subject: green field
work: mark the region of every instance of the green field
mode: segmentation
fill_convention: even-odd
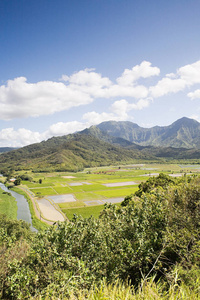
[[[97,218],[102,210],[103,210],[104,206],[105,205],[99,205],[97,206],[85,207],[81,208],[65,209],[63,209],[63,211],[70,220],[73,218],[74,214],[79,215],[80,215],[84,218],[88,218],[88,217],[92,216],[96,218]]]
[[[4,214],[10,219],[17,219],[17,202],[16,202],[14,197],[10,196],[9,194],[5,192],[1,189],[0,190],[0,214]]]
[[[171,174],[176,174],[193,173],[198,174],[200,171],[200,165],[168,164],[148,163],[150,164],[140,164],[102,167],[85,169],[83,172],[72,173],[66,172],[42,173],[36,173],[28,172],[28,175],[33,178],[33,182],[23,181],[23,185],[27,187],[37,197],[43,197],[51,195],[55,195],[72,194],[77,201],[72,202],[60,203],[59,206],[69,219],[72,217],[74,213],[84,215],[84,216],[97,215],[102,205],[99,200],[105,200],[115,198],[125,198],[127,195],[134,194],[137,189],[140,182],[145,181],[150,177],[160,173]],[[119,183],[119,186],[110,187],[104,185],[109,183]],[[86,202],[95,200],[92,206],[88,206]],[[132,186],[126,185],[126,182],[136,182]],[[39,179],[42,179],[42,183],[39,185]],[[124,185],[120,185],[123,183],[124,181]]]
[[[95,193],[95,194],[106,197],[107,198],[126,197],[124,196],[126,196],[134,193],[138,188],[134,186],[135,187],[129,188],[124,188],[112,190],[103,191],[99,191]]]

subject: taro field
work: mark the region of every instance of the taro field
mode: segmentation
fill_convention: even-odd
[[[97,217],[106,203],[115,203],[117,206],[127,196],[134,193],[138,189],[138,185],[152,176],[157,176],[160,172],[173,176],[182,176],[185,174],[192,174],[200,172],[200,165],[172,164],[134,164],[135,165],[101,167],[87,169],[82,172],[72,173],[27,173],[33,178],[33,182],[25,181],[22,182],[23,186],[37,199],[45,198],[55,205],[66,215],[68,219],[72,219],[74,214],[81,215],[84,217],[92,216]]]

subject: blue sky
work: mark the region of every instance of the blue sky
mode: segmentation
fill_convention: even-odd
[[[71,1],[65,0],[0,0],[0,146],[22,146],[48,139],[53,136],[68,134],[107,120],[131,121],[143,127],[166,126],[184,116],[200,120],[200,0],[170,0],[166,1],[160,0],[75,0]]]

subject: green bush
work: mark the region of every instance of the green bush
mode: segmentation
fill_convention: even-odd
[[[48,299],[70,298],[73,293],[77,298],[81,291],[85,298],[92,292],[93,298],[87,299],[106,299],[108,289],[118,289],[112,284],[118,281],[123,284],[128,280],[131,287],[130,297],[139,297],[129,299],[153,299],[153,290],[156,299],[180,299],[184,299],[183,295],[196,296],[199,292],[198,286],[200,263],[200,181],[199,177],[186,179],[167,184],[155,185],[146,193],[141,194],[140,198],[132,197],[131,201],[126,201],[125,206],[118,207],[107,203],[97,220],[92,217],[84,219],[75,215],[72,221],[59,223],[35,235],[33,239],[27,240],[23,225],[12,226],[2,221],[2,235],[5,241],[7,235],[13,236],[12,243],[12,249],[16,249],[17,243],[26,240],[29,246],[21,245],[23,256],[16,255],[14,260],[8,259],[6,274],[3,278],[3,284],[1,288],[2,297],[10,299],[26,299],[41,297]],[[153,281],[148,280],[153,277]]]

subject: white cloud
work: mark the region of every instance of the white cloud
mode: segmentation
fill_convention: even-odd
[[[188,93],[187,95],[191,100],[198,99],[200,98],[200,89],[198,89],[193,92]]]
[[[99,92],[98,96],[104,98],[108,98],[125,97],[129,97],[137,99],[147,97],[148,93],[148,89],[144,86],[143,85],[131,86],[127,86],[113,85],[108,88],[100,91]]]
[[[74,121],[72,122],[67,122],[65,123],[61,122],[51,125],[47,131],[41,133],[28,130],[24,128],[21,128],[17,130],[14,130],[14,128],[6,128],[1,130],[0,133],[0,147],[21,147],[35,143],[38,143],[42,141],[52,137],[53,136],[61,136],[76,132],[76,131],[80,131],[90,126],[90,125],[91,124]]]
[[[123,100],[116,101],[112,104],[111,109],[111,111],[119,117],[120,117],[121,120],[126,120],[128,118],[128,114],[127,113],[129,110],[129,104],[125,99],[121,99]]]
[[[134,109],[135,110],[142,110],[144,108],[148,107],[151,101],[152,103],[153,101],[153,99],[151,98],[147,98],[145,99],[141,99],[136,103],[130,104],[130,110]]]
[[[117,79],[117,84],[112,82],[108,77],[103,77],[93,69],[87,69],[81,70],[69,76],[63,74],[60,80],[64,82],[42,81],[34,83],[28,83],[26,77],[19,77],[12,80],[8,80],[6,84],[0,86],[0,119],[5,120],[10,120],[16,118],[36,117],[39,116],[52,114],[56,112],[67,110],[73,107],[77,107],[81,105],[87,105],[97,98],[102,98],[111,99],[119,97],[129,97],[135,99],[146,98],[148,95],[148,89],[143,85],[138,85],[135,81],[140,78],[145,78],[159,74],[159,69],[156,67],[151,67],[151,63],[145,61],[129,70],[127,69],[123,72],[122,76]]]
[[[195,84],[200,83],[200,61],[194,62],[196,63],[186,65],[182,67],[177,70],[176,74],[172,73],[168,74],[162,79],[154,86],[150,87],[149,92],[150,90],[150,94],[154,97],[159,97],[165,95],[169,93],[176,93],[180,91],[183,91],[186,87],[190,87]]]
[[[73,122],[69,122],[63,123],[65,122],[59,122],[50,126],[49,130],[46,133],[46,135],[50,137],[51,136],[57,136],[66,135],[70,133],[73,133],[77,131],[80,131],[86,128],[87,126],[87,124],[76,121],[71,121]]]
[[[63,81],[66,82],[70,79],[69,78],[68,76],[63,74],[61,77],[60,79],[59,77],[59,81]]]
[[[152,67],[150,62],[146,61],[144,61],[139,65],[134,66],[132,69],[125,69],[121,77],[117,78],[117,83],[120,85],[130,86],[136,83],[136,81],[140,78],[146,78],[159,75],[160,71],[159,68],[155,67]]]
[[[184,66],[179,69],[178,69],[177,73],[180,77],[181,79],[185,81],[188,86],[190,86],[197,83],[200,83],[200,61],[198,61],[192,64],[189,64]]]
[[[149,103],[153,100],[150,98],[146,98],[148,99],[140,99],[138,102],[134,103],[130,103],[126,100],[124,99],[114,102],[112,106],[111,105],[111,110],[116,114],[122,118],[127,119],[128,117],[127,113],[132,110],[140,110],[149,106]]]
[[[198,115],[194,114],[189,117],[189,118],[193,119],[199,122],[200,122],[200,119]]]
[[[102,122],[111,120],[115,120],[117,119],[118,121],[118,117],[117,117],[112,113],[108,113],[102,112],[104,113],[98,113],[94,111],[90,112],[89,112],[85,114],[84,113],[83,119],[87,120],[90,124],[96,125]]]
[[[52,114],[56,112],[69,109],[72,107],[88,104],[92,102],[92,98],[86,93],[71,89],[70,87],[60,82],[44,81],[33,84],[27,83],[27,79],[24,77],[20,77],[13,80],[9,80],[6,86],[4,85],[0,87],[0,118],[4,120],[10,120],[8,119],[27,117],[31,116],[33,117],[43,115],[47,115]]]
[[[112,105],[110,109],[112,113],[105,113],[107,112],[99,113],[94,111],[84,114],[83,119],[87,120],[90,125],[94,124],[98,124],[102,122],[111,120],[120,121],[124,121],[130,119],[128,112],[132,110],[140,110],[149,106],[149,103],[153,100],[150,98],[146,98],[148,99],[140,99],[138,102],[134,103],[129,103],[127,100],[123,99],[114,102]]]
[[[169,93],[176,93],[183,90],[185,88],[186,84],[184,80],[180,79],[173,79],[165,77],[166,78],[164,78],[158,82],[156,86],[150,87],[150,92],[153,97],[160,97]]]
[[[137,84],[137,80],[141,78],[146,78],[159,75],[160,71],[158,67],[152,67],[151,62],[143,61],[140,65],[136,65],[131,69],[125,69],[121,76],[116,79],[116,83],[113,83],[108,77],[104,77],[99,73],[95,72],[95,69],[87,69],[81,70],[69,76],[64,74],[60,79],[65,82],[42,81],[35,83],[28,83],[26,77],[19,77],[12,80],[8,80],[7,84],[0,86],[0,119],[7,120],[18,118],[34,117],[52,114],[82,105],[88,105],[96,99],[100,98],[115,100],[118,98],[132,98],[133,101],[138,100],[138,102],[132,104],[132,108],[129,106],[130,109],[142,109],[148,106],[150,102],[146,100],[149,96],[157,98],[170,93],[176,93],[182,91],[186,88],[190,88],[192,85],[200,83],[200,61],[186,65],[178,69],[176,73],[169,73],[154,86],[147,88],[146,86]],[[188,93],[188,97],[192,99],[199,98],[199,89],[194,92]]]
[[[43,134],[41,134],[37,132],[33,132],[29,130],[22,128],[15,130],[12,128],[5,128],[7,129],[2,129],[0,132],[0,147],[20,147],[34,143],[41,142],[43,138]]]
[[[95,69],[84,69],[86,70],[82,70],[76,73],[75,73],[69,77],[68,81],[72,84],[83,86],[93,86],[102,87],[106,87],[111,85],[111,81],[106,77],[102,77],[101,74],[97,73],[93,71]]]

